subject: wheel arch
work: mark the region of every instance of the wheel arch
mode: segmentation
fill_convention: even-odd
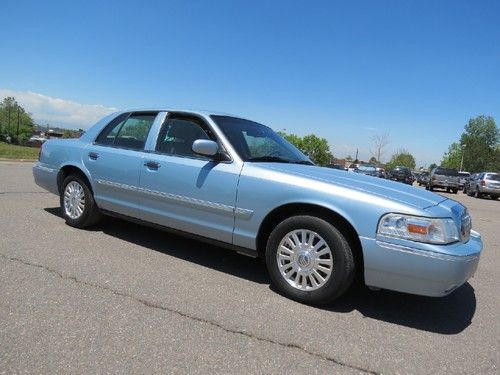
[[[260,225],[256,242],[258,255],[261,259],[265,258],[266,244],[270,234],[277,225],[288,217],[300,215],[315,216],[320,218],[335,226],[345,237],[353,251],[357,276],[363,278],[364,274],[364,261],[362,248],[358,233],[348,219],[334,210],[320,205],[309,203],[288,203],[273,209],[268,213]]]
[[[81,177],[87,184],[93,195],[94,192],[92,184],[91,184],[89,176],[84,172],[84,169],[77,165],[71,164],[67,164],[62,166],[59,171],[57,175],[57,185],[59,193],[61,193],[62,185],[63,181],[71,174],[75,174]]]

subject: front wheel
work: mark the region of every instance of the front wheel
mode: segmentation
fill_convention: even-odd
[[[322,219],[310,216],[293,216],[281,222],[272,232],[268,240],[266,250],[266,264],[273,284],[281,293],[297,301],[309,304],[324,304],[332,301],[346,291],[353,281],[355,270],[355,265],[352,251],[349,244],[344,236],[336,227]]]
[[[78,228],[82,228],[90,226],[96,223],[101,217],[99,210],[93,198],[92,192],[83,178],[78,175],[69,175],[63,182],[60,197],[60,204],[63,216],[68,225]]]

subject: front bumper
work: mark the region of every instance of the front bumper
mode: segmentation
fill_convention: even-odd
[[[442,181],[437,181],[439,182],[434,182],[432,183],[433,187],[444,188],[449,188],[458,189],[459,185],[458,183]]]
[[[427,250],[424,250],[371,238],[361,238],[363,249],[365,268],[365,283],[369,286],[420,295],[437,297],[447,295],[460,286],[473,276],[477,268],[482,248],[482,241],[479,233],[472,231],[468,243],[457,243],[443,246],[429,245]]]

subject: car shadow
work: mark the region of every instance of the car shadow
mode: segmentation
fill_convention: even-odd
[[[450,335],[458,334],[467,328],[471,323],[476,310],[476,299],[473,287],[467,282],[448,296],[438,298],[419,296],[385,290],[373,291],[359,283],[353,285],[349,291],[331,305],[324,308],[329,311],[346,313],[355,310],[361,313],[364,317],[431,332]]]
[[[384,290],[378,291],[372,291],[357,281],[345,294],[330,305],[317,307],[322,310],[340,313],[360,312],[364,317],[391,323],[430,332],[451,335],[460,333],[470,325],[476,309],[476,300],[474,290],[468,282],[448,296],[440,298],[424,297]],[[223,248],[168,233],[160,230],[114,218],[106,218],[102,223],[89,230],[102,232],[106,234],[149,249],[260,284],[270,284],[270,280],[264,263],[260,260],[241,255]],[[45,208],[46,212],[62,218],[59,207]],[[272,291],[277,291],[271,286]]]
[[[248,257],[226,249],[202,242],[175,235],[164,231],[116,218],[105,217],[101,223],[93,227],[84,229],[91,231],[99,231],[117,238],[155,251],[200,265],[260,284],[269,284],[270,280],[264,263],[258,259]],[[60,207],[45,208],[46,212],[62,218]]]

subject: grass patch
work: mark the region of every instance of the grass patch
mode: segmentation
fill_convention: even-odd
[[[11,159],[37,160],[38,158],[39,148],[35,147],[31,147],[8,144],[0,141],[0,158]]]

